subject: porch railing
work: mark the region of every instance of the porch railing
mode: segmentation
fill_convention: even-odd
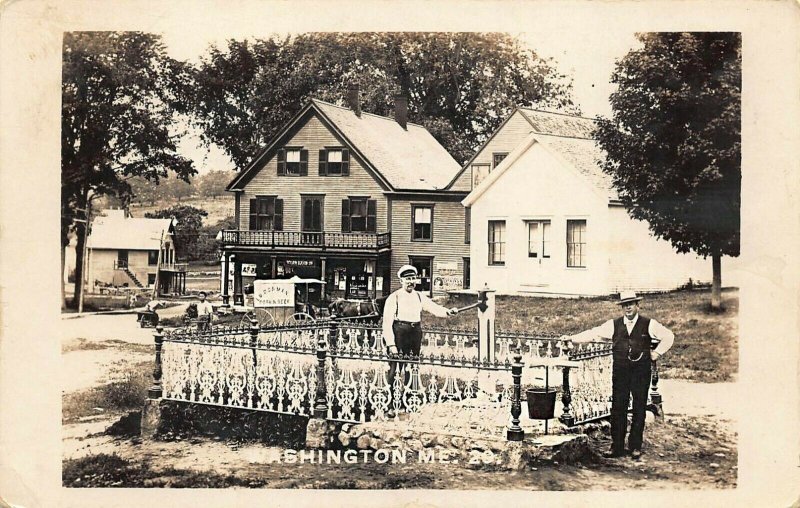
[[[375,250],[391,247],[391,232],[377,233],[345,233],[323,232],[266,231],[254,230],[222,230],[223,243],[227,245],[241,246],[276,247],[301,247],[355,249],[370,249]]]

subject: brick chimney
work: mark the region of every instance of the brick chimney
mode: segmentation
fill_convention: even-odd
[[[406,96],[402,95],[396,95],[395,98],[395,120],[403,129],[407,129],[408,105],[408,100]]]
[[[356,116],[360,118],[361,115],[360,92],[359,85],[353,84],[348,86],[346,100],[348,107],[353,110]]]

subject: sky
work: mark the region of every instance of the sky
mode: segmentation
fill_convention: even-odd
[[[609,116],[611,112],[608,99],[614,88],[610,81],[616,61],[640,45],[632,32],[611,33],[612,28],[601,31],[572,31],[555,35],[551,32],[543,33],[528,32],[511,34],[542,57],[553,59],[559,72],[573,78],[573,96],[583,115],[591,117],[598,115]],[[218,33],[206,29],[164,33],[164,41],[171,56],[177,59],[197,62],[211,44],[224,45],[226,38],[244,38],[246,34]],[[234,166],[221,149],[214,147],[209,150],[200,146],[197,136],[187,136],[181,143],[181,151],[195,160],[201,174],[211,170],[231,170]]]

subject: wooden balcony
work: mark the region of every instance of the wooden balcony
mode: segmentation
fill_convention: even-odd
[[[391,247],[391,233],[340,233],[318,232],[266,231],[236,230],[222,230],[222,245],[229,247],[253,247],[274,249],[283,248],[302,250],[340,250],[358,252],[379,252],[388,251]]]

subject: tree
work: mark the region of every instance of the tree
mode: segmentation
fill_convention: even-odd
[[[203,175],[198,177],[195,181],[197,185],[200,195],[214,199],[219,196],[225,194],[225,189],[228,184],[233,178],[233,174],[229,171],[211,171]]]
[[[212,47],[197,68],[193,85],[196,99],[194,110],[204,143],[216,143],[230,156],[237,168],[242,169],[312,97],[341,104],[349,84],[360,83],[364,111],[390,116],[396,94],[403,94],[409,99],[409,120],[425,125],[458,161],[465,162],[516,105],[536,105],[553,108],[572,108],[571,83],[555,71],[551,62],[522,47],[509,35],[492,33],[312,33],[287,38],[246,41],[229,40],[225,48]]]
[[[612,176],[614,184],[631,217],[647,221],[654,235],[669,241],[678,252],[685,253],[691,250],[705,257],[711,256],[713,269],[712,308],[721,308],[721,255],[738,256],[740,247],[741,142],[741,38],[738,33],[650,33],[637,36],[645,47],[628,53],[617,65],[611,80],[620,88],[611,96],[612,118],[600,120],[597,132],[598,143],[608,153],[603,169]]]
[[[128,179],[138,176],[156,183],[171,171],[185,180],[195,172],[191,161],[177,154],[176,136],[173,132],[176,114],[185,111],[185,87],[174,86],[189,77],[187,66],[167,57],[159,36],[137,32],[69,32],[64,35],[62,58],[62,186],[61,207],[62,281],[64,250],[68,246],[70,230],[74,227],[77,233],[75,302],[82,302],[83,280],[83,253],[93,198],[110,195],[127,202],[132,194]]]
[[[187,205],[177,205],[172,207],[151,212],[144,214],[148,218],[172,218],[176,219],[175,233],[175,246],[178,259],[189,259],[194,260],[193,254],[198,242],[198,237],[203,226],[203,219],[208,216],[208,212],[199,208]]]

